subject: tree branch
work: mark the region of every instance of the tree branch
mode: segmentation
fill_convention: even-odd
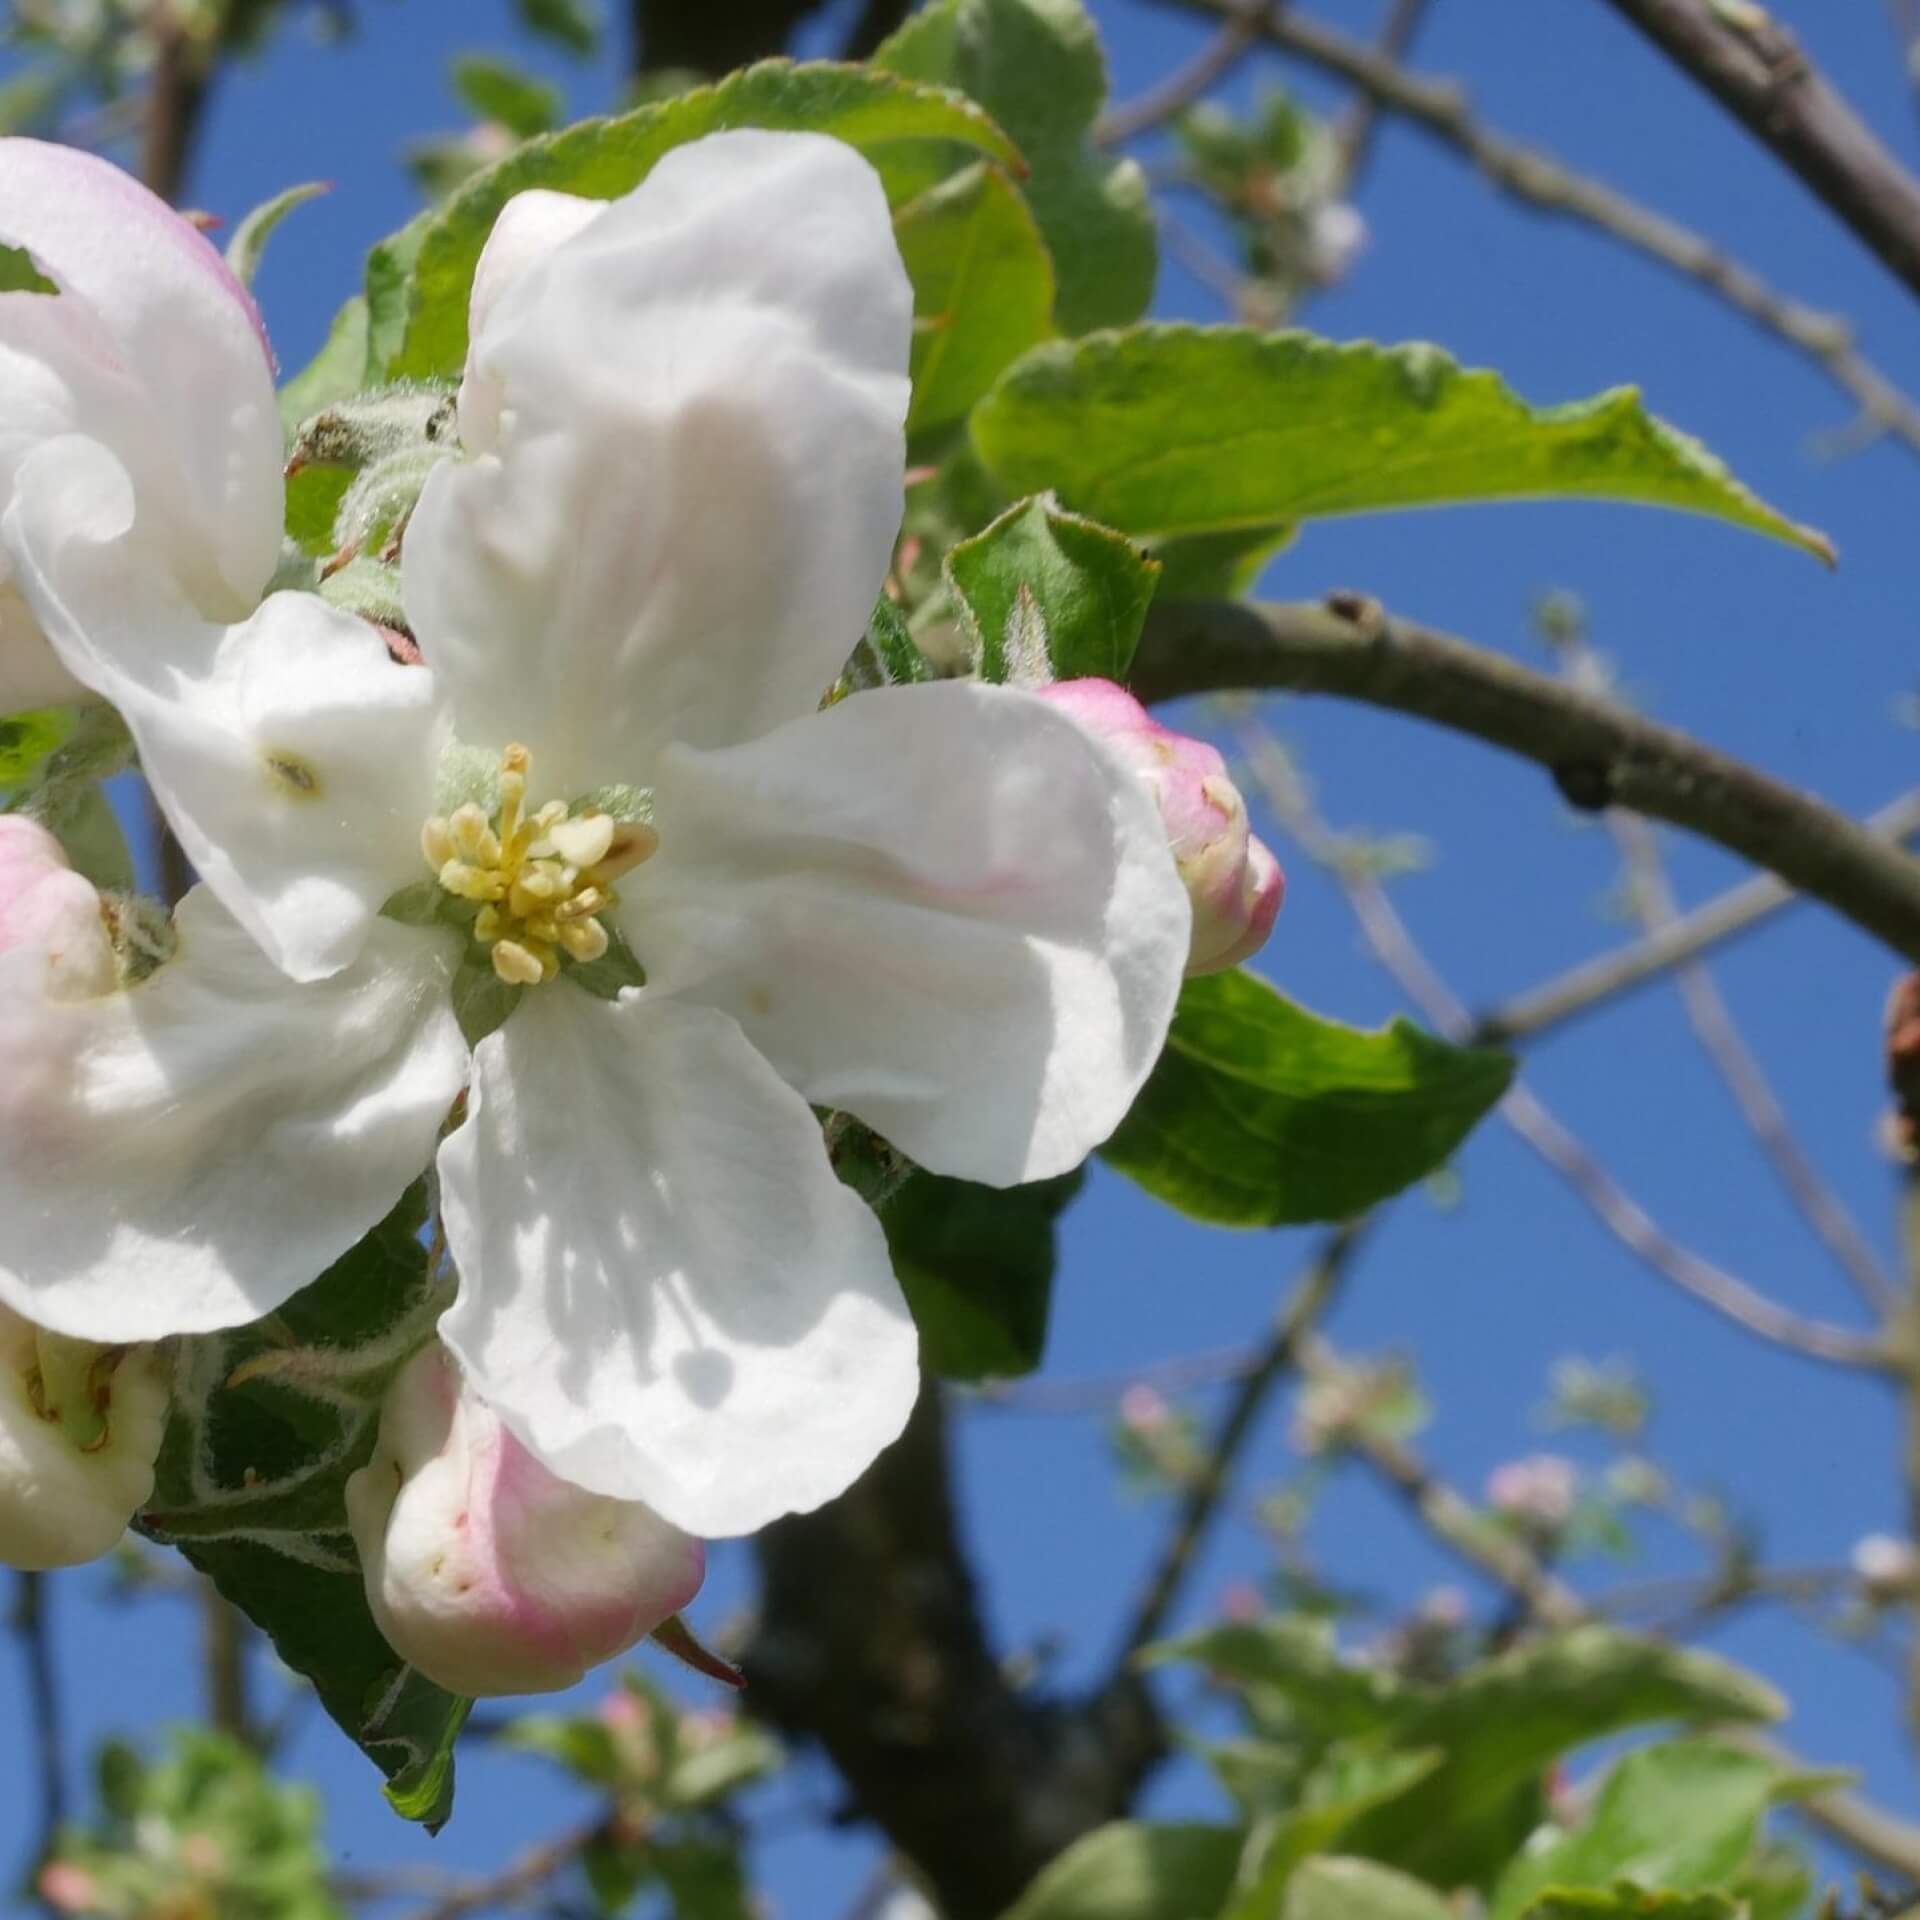
[[[1859,237],[1912,290],[1920,294],[1920,181],[1905,169],[1839,93],[1820,74],[1791,35],[1759,5],[1715,5],[1713,0],[1606,0],[1739,120]]]
[[[1347,1437],[1348,1450],[1366,1463],[1445,1547],[1496,1582],[1542,1625],[1568,1626],[1597,1616],[1524,1545],[1511,1535],[1495,1536],[1483,1526],[1456,1527],[1436,1524],[1436,1513],[1473,1512],[1473,1508],[1423,1463],[1410,1447],[1362,1427]],[[1804,1801],[1796,1810],[1860,1857],[1913,1878],[1920,1878],[1920,1829],[1848,1793],[1825,1793]],[[1804,1775],[1813,1771],[1806,1761],[1760,1736],[1734,1735],[1735,1741],[1780,1762],[1789,1772]],[[1542,1611],[1535,1596],[1550,1601],[1550,1608]],[[1515,1555],[1529,1563],[1520,1575]],[[1316,1358],[1335,1358],[1322,1347]]]
[[[1043,1865],[1085,1831],[1123,1814],[1163,1748],[1158,1720],[1142,1681],[1132,1674],[1085,1702],[1044,1701],[1017,1688],[989,1645],[952,1508],[944,1411],[937,1386],[926,1387],[905,1433],[852,1491],[818,1513],[777,1522],[756,1541],[763,1576],[761,1620],[745,1659],[749,1703],[780,1728],[819,1741],[849,1786],[853,1805],[925,1874],[946,1920],[995,1920]]]
[[[817,9],[823,0],[723,0],[632,0],[635,71],[642,73],[685,68],[715,77],[754,61],[783,53],[800,20]]]
[[[1135,99],[1111,106],[1095,126],[1094,140],[1102,146],[1116,146],[1155,130],[1195,105],[1230,75],[1261,35],[1258,18],[1268,0],[1237,0],[1227,10],[1227,21],[1195,56]]]
[[[1745,1331],[1777,1347],[1830,1364],[1898,1374],[1906,1361],[1888,1339],[1795,1314],[1674,1239],[1629,1195],[1586,1147],[1523,1085],[1515,1085],[1500,1103],[1501,1118],[1562,1176],[1603,1225],[1656,1273]],[[1276,763],[1277,750],[1270,737],[1248,728],[1242,736],[1276,814],[1312,856],[1332,868],[1374,954],[1423,1014],[1443,1035],[1462,1044],[1474,1038],[1472,1016],[1420,951],[1376,876],[1339,857],[1340,849],[1288,766]]]
[[[56,1837],[66,1818],[66,1763],[64,1729],[51,1644],[49,1615],[46,1606],[47,1576],[37,1572],[16,1571],[12,1622],[27,1670],[27,1694],[31,1709],[34,1744],[34,1771],[39,1785],[39,1811],[28,1870],[34,1875],[49,1857]]]
[[[1550,980],[1514,996],[1476,1017],[1475,1040],[1490,1045],[1535,1037],[1664,975],[1674,968],[1758,924],[1800,896],[1776,876],[1761,873],[1690,909],[1633,944],[1582,962]],[[1920,788],[1899,797],[1861,823],[1868,832],[1895,844],[1904,843],[1920,833]]]
[[[1270,44],[1352,84],[1366,96],[1462,155],[1499,188],[1541,212],[1590,226],[1706,288],[1755,323],[1813,359],[1851,398],[1867,421],[1920,451],[1920,409],[1856,349],[1848,322],[1787,297],[1703,236],[1602,183],[1576,172],[1543,150],[1505,137],[1475,119],[1461,90],[1452,83],[1409,73],[1364,43],[1286,7],[1274,7],[1264,16],[1263,33]],[[1171,0],[1185,9],[1226,17],[1233,0]]]
[[[1545,675],[1445,634],[1391,616],[1358,596],[1337,596],[1325,605],[1219,602],[1170,603],[1153,608],[1131,680],[1142,699],[1161,700],[1199,692],[1263,689],[1338,695],[1421,717],[1531,759],[1548,770],[1568,802],[1593,811],[1614,804],[1688,828],[1780,876],[1910,958],[1920,959],[1920,863],[1830,807],[1669,728],[1576,692]]]
[[[1330,1233],[1281,1310],[1268,1341],[1244,1372],[1205,1453],[1205,1464],[1186,1489],[1157,1568],[1124,1635],[1115,1671],[1123,1671],[1134,1653],[1160,1635],[1172,1617],[1210,1525],[1220,1509],[1242,1455],[1273,1390],[1295,1365],[1313,1329],[1332,1302],[1365,1228],[1365,1218],[1343,1224]]]

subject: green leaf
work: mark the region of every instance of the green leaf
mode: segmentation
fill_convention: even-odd
[[[1092,675],[1120,682],[1127,675],[1153,595],[1159,564],[1122,535],[1063,509],[1051,495],[1019,502],[977,535],[954,546],[946,556],[945,577],[964,616],[983,676],[992,682],[1020,677],[1009,671],[1021,650],[1007,643],[1023,617],[1023,592],[1039,615],[1052,674],[1061,680]]]
[[[342,306],[331,325],[327,339],[311,361],[279,389],[278,404],[283,430],[290,435],[308,418],[360,391],[363,384],[368,357],[369,309],[365,296],[355,295]],[[288,529],[298,539],[293,491],[302,476],[296,475],[289,485]],[[330,531],[332,507],[326,508],[326,526]],[[338,483],[343,489],[347,479],[343,476]]]
[[[1734,1900],[1720,1893],[1676,1894],[1651,1892],[1628,1886],[1605,1891],[1551,1892],[1529,1910],[1523,1920],[1743,1920],[1743,1911]]]
[[[1154,1824],[1125,1821],[1105,1825],[1084,1836],[1044,1868],[1002,1920],[1193,1920],[1215,1913],[1228,1894],[1245,1838],[1242,1829],[1198,1824]]]
[[[915,293],[916,322],[911,363],[913,394],[907,425],[910,434],[920,434],[960,419],[1022,353],[1051,336],[1055,287],[1052,263],[1027,203],[1001,168],[982,161],[933,187],[899,212],[894,229]]]
[[[1646,413],[1634,389],[1616,388],[1584,402],[1542,409],[1527,406],[1492,372],[1464,370],[1436,347],[1333,343],[1304,332],[1269,334],[1246,329],[1154,326],[1039,347],[1010,369],[972,415],[974,444],[986,464],[1013,492],[1055,487],[1068,504],[1132,535],[1157,539],[1266,528],[1305,518],[1427,505],[1527,498],[1605,498],[1701,513],[1780,538],[1831,561],[1825,536],[1793,524],[1740,485],[1701,444]]]
[[[370,250],[365,271],[367,360],[354,390],[385,386],[405,344],[415,302],[413,278],[428,231],[450,211],[451,203],[426,210]],[[471,262],[459,297],[462,308],[460,362],[464,361],[464,310],[473,277]]]
[[[582,58],[590,57],[598,50],[602,26],[600,11],[586,0],[516,0],[516,11],[522,25],[531,33],[551,41]]]
[[[1360,1859],[1320,1858],[1307,1862],[1292,1879],[1283,1908],[1268,1907],[1258,1914],[1250,1910],[1245,1920],[1268,1920],[1277,1914],[1281,1920],[1451,1920],[1455,1909],[1432,1887],[1397,1871]]]
[[[882,1213],[895,1268],[920,1332],[922,1363],[931,1374],[953,1379],[1007,1378],[1030,1372],[1040,1363],[1048,1326],[1058,1218],[1079,1191],[1081,1172],[1002,1191],[920,1172],[899,1189]]]
[[[900,609],[883,593],[877,600],[865,634],[851,661],[845,678],[848,691],[921,683],[934,678],[930,664],[921,652]]]
[[[20,292],[58,296],[59,286],[38,269],[28,249],[0,243],[0,293]]]
[[[1403,1794],[1442,1763],[1439,1753],[1391,1753],[1379,1756],[1363,1751],[1331,1759],[1306,1779],[1299,1804],[1263,1824],[1242,1865],[1240,1890],[1220,1920],[1271,1920],[1284,1909],[1291,1914],[1313,1867],[1328,1864],[1312,1858],[1327,1853],[1360,1815]],[[1308,1911],[1319,1912],[1318,1894],[1306,1893]],[[1355,1908],[1357,1916],[1372,1911],[1363,1906]]]
[[[244,216],[236,227],[225,251],[226,264],[243,286],[251,288],[269,240],[282,221],[296,208],[330,190],[330,183],[317,181],[292,186],[257,206]]]
[[[1444,1764],[1407,1793],[1362,1817],[1342,1841],[1347,1851],[1389,1861],[1439,1885],[1487,1885],[1504,1867],[1542,1815],[1542,1773],[1564,1754],[1596,1740],[1641,1726],[1663,1723],[1725,1723],[1777,1718],[1785,1706],[1767,1684],[1713,1656],[1641,1639],[1598,1625],[1532,1642],[1471,1669],[1452,1685],[1411,1699],[1396,1731],[1398,1745],[1442,1752]]]
[[[1340,1656],[1331,1622],[1294,1615],[1273,1615],[1256,1621],[1227,1623],[1145,1649],[1140,1658],[1143,1665],[1194,1663],[1220,1678],[1246,1688],[1265,1689],[1281,1697],[1305,1730],[1323,1740],[1374,1733],[1396,1726],[1406,1713],[1407,1686],[1383,1668],[1362,1666]]]
[[[1783,1785],[1781,1768],[1765,1759],[1725,1746],[1695,1741],[1660,1744],[1629,1754],[1614,1767],[1588,1820],[1550,1845],[1529,1847],[1502,1876],[1491,1904],[1490,1920],[1520,1920],[1548,1890],[1605,1890],[1622,1881],[1661,1891],[1698,1892],[1719,1889],[1734,1879],[1753,1853],[1763,1816]]]
[[[450,989],[456,1018],[469,1048],[477,1048],[481,1041],[503,1026],[518,1004],[524,989],[501,979],[495,972],[489,958],[470,944],[459,964]]]
[[[603,922],[609,937],[608,949],[598,960],[586,962],[564,959],[561,980],[602,1000],[616,1001],[624,989],[642,987],[647,983],[644,968],[617,926]]]
[[[957,87],[980,103],[1018,144],[1028,163],[1027,194],[1053,258],[1057,282],[1055,316],[1060,330],[1070,334],[1132,323],[1147,310],[1158,263],[1146,178],[1136,163],[1106,156],[1093,145],[1092,129],[1108,92],[1106,66],[1093,21],[1080,0],[934,0],[878,50],[875,64],[923,82]]]
[[[344,1481],[371,1452],[384,1383],[429,1332],[444,1299],[435,1286],[421,1239],[425,1188],[417,1183],[384,1222],[266,1323],[181,1343],[182,1376],[158,1463],[153,1503],[142,1529],[172,1543],[269,1637],[283,1662],[311,1681],[325,1709],[388,1775],[387,1798],[404,1817],[438,1827],[452,1808],[454,1743],[470,1704],[434,1686],[402,1663],[383,1640],[368,1607],[344,1507]]]
[[[476,118],[502,126],[513,135],[523,140],[550,131],[560,118],[564,103],[560,89],[524,74],[510,62],[476,53],[454,57],[451,76],[455,92]]]
[[[980,110],[953,93],[921,87],[869,68],[776,60],[616,118],[592,120],[528,142],[507,159],[465,182],[450,199],[390,239],[369,263],[369,300],[374,316],[371,362],[388,377],[455,378],[465,361],[469,296],[476,263],[501,209],[515,194],[536,187],[607,200],[636,187],[665,152],[716,130],[737,127],[813,130],[840,138],[877,161],[901,143],[933,141],[973,148],[1009,164],[1018,164],[1014,147]]]
[[[1383,1030],[1359,1030],[1314,1016],[1250,973],[1230,971],[1186,983],[1164,1054],[1124,1123],[1102,1151],[1111,1164],[1172,1207],[1213,1224],[1254,1227],[1351,1218],[1443,1165],[1508,1087],[1514,1064],[1503,1053],[1450,1046],[1399,1020]]]
[[[0,720],[0,790],[23,787],[35,782],[54,753],[73,733],[77,717],[72,707],[56,707],[17,713]]]

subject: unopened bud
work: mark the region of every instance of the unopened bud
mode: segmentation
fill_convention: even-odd
[[[53,1335],[0,1305],[0,1563],[34,1571],[79,1565],[113,1550],[133,1515],[150,1500],[169,1400],[166,1379],[150,1348],[110,1348]]]
[[[1885,1602],[1910,1595],[1920,1588],[1920,1556],[1911,1543],[1889,1535],[1876,1533],[1864,1537],[1855,1544],[1851,1557],[1853,1571],[1870,1598]]]
[[[1039,696],[1061,706],[1132,768],[1151,788],[1167,830],[1169,845],[1193,906],[1192,942],[1186,971],[1189,977],[1229,969],[1251,957],[1268,939],[1285,894],[1284,876],[1270,849],[1250,832],[1246,806],[1217,748],[1159,725],[1130,693],[1110,681],[1089,678],[1062,682],[1039,691]]]
[[[346,1485],[346,1504],[374,1617],[394,1650],[433,1681],[455,1693],[481,1697],[557,1691],[646,1637],[693,1598],[704,1578],[704,1548],[641,1504],[594,1495],[557,1478],[536,1460],[466,1384],[453,1357],[436,1342],[411,1359],[386,1393],[374,1457]]]
[[[42,826],[20,814],[0,815],[0,955],[15,950],[34,950],[46,956],[46,994],[53,999],[82,999],[111,991],[118,981],[114,952],[100,896],[93,885],[72,869],[58,840]]]

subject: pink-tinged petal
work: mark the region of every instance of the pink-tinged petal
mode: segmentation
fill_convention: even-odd
[[[76,1343],[62,1342],[60,1384],[86,1392],[86,1427],[75,1431],[42,1364],[50,1357],[39,1327],[0,1305],[0,1564],[34,1571],[73,1566],[99,1558],[117,1546],[130,1520],[151,1497],[170,1396],[166,1369],[150,1348],[73,1350]]]
[[[456,957],[450,937],[378,921],[355,965],[322,984],[292,986],[203,887],[177,909],[178,951],[138,986],[81,1001],[49,1001],[42,990],[44,959],[29,948],[0,955],[0,1303],[57,1332],[107,1342],[148,1340],[253,1321],[316,1277],[382,1218],[429,1161],[442,1122],[465,1080],[468,1057],[448,991]]]
[[[72,869],[58,840],[39,824],[21,815],[0,815],[0,954],[24,949],[43,958],[45,997],[61,1000],[85,999],[108,991],[115,985],[118,969],[98,889]]]
[[[721,1007],[808,1100],[853,1112],[930,1169],[1002,1186],[1073,1168],[1117,1126],[1162,1048],[1188,948],[1190,911],[1148,791],[1075,722],[1032,694],[960,681],[861,693],[745,746],[705,754],[677,747],[663,759],[654,800],[659,853],[622,882],[621,926],[649,974],[649,991]]]
[[[425,656],[446,681],[460,739],[479,745],[528,744],[549,790],[575,794],[609,782],[644,783],[669,739],[705,746],[747,738],[816,705],[861,635],[888,566],[902,508],[912,298],[877,175],[851,148],[822,136],[731,131],[673,150],[634,191],[511,284],[473,343],[460,409],[465,456],[434,469],[410,524],[404,562],[404,598]]]
[[[544,1469],[464,1381],[458,1362],[437,1341],[413,1357],[385,1396],[375,1455],[347,1482],[346,1501],[372,1611],[391,1646],[429,1679],[457,1694],[486,1697],[554,1691],[574,1684],[591,1668],[635,1645],[694,1598],[704,1579],[704,1547],[640,1504],[586,1493]]]
[[[1271,850],[1251,834],[1246,805],[1217,747],[1160,725],[1132,695],[1110,681],[1090,678],[1056,683],[1038,696],[1070,715],[1145,783],[1160,813],[1169,849],[1192,902],[1192,940],[1186,971],[1190,977],[1236,966],[1263,946],[1270,933],[1284,897],[1284,877]]]
[[[118,707],[134,736],[146,777],[197,872],[289,978],[324,978],[352,962],[385,900],[420,873],[418,833],[429,812],[445,730],[432,673],[393,662],[376,628],[306,593],[275,593],[244,623],[227,628],[202,619],[155,570],[138,525],[134,492],[123,470],[95,443],[70,437],[43,446],[26,465],[0,528],[46,635],[75,673]]]
[[[440,1151],[444,1222],[462,1286],[440,1329],[477,1391],[551,1472],[592,1492],[645,1503],[676,1526],[707,1538],[750,1532],[785,1513],[810,1510],[843,1490],[901,1430],[917,1391],[916,1336],[874,1215],[832,1174],[813,1113],[719,1012],[631,995],[607,1004],[561,982],[531,990],[506,1025],[477,1048],[467,1119]]]
[[[202,234],[122,170],[71,148],[21,138],[0,139],[0,243],[26,248],[60,293],[0,293],[0,369],[10,400],[0,427],[0,505],[31,446],[61,431],[83,434],[108,448],[134,479],[141,517],[181,588],[210,618],[235,619],[252,609],[276,563],[282,523],[281,442],[270,356],[256,306]]]

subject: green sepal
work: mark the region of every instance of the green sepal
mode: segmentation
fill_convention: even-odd
[[[608,950],[596,960],[584,962],[562,957],[560,979],[600,999],[614,1002],[625,989],[642,987],[647,983],[644,968],[618,928],[604,918],[600,921],[609,936]]]

